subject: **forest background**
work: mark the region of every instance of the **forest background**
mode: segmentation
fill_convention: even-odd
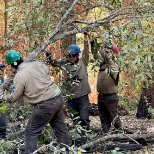
[[[146,89],[148,97],[143,97],[147,102],[150,96],[151,106],[154,106],[154,90],[153,78],[154,74],[153,69],[154,59],[154,8],[154,4],[153,0],[81,0],[57,0],[32,0],[34,1],[26,0],[0,0],[0,61],[5,64],[5,77],[8,77],[12,71],[10,67],[6,63],[4,58],[5,52],[9,49],[17,49],[27,61],[31,61],[35,59],[41,60],[46,62],[44,51],[50,51],[53,57],[60,59],[65,58],[65,52],[70,44],[75,43],[79,45],[82,51],[83,47],[83,33],[88,30],[89,34],[89,41],[96,37],[100,45],[105,46],[112,43],[117,44],[120,49],[120,54],[116,55],[116,61],[120,67],[120,81],[118,86],[119,90],[118,92],[120,97],[120,105],[126,107],[130,114],[135,114],[139,103],[142,91]],[[92,92],[90,95],[90,103],[97,103],[96,82],[98,68],[90,52],[90,57],[88,69],[89,78],[89,82],[91,86]],[[51,72],[51,76],[60,87],[64,88],[61,81],[62,77],[62,73],[61,71],[50,66]],[[20,106],[18,111],[15,110],[10,119],[16,119],[17,113],[22,110]],[[23,110],[20,118],[23,119],[26,114]],[[153,109],[150,107],[149,112],[153,113]]]

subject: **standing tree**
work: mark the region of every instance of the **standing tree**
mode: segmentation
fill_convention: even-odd
[[[140,98],[138,107],[136,117],[139,118],[149,118],[147,119],[151,118],[151,115],[148,110],[150,107],[154,108],[154,85],[153,83],[154,79],[154,75],[153,73],[153,77],[147,81],[151,80],[152,81],[150,85],[147,87],[146,88],[146,83],[144,83],[144,87],[145,86],[142,90]]]

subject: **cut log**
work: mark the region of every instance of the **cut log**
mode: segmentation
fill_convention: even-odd
[[[89,143],[87,143],[81,146],[82,149],[86,149],[91,147],[99,143],[103,143],[107,141],[112,140],[112,141],[116,139],[117,141],[117,139],[121,140],[119,139],[123,140],[130,139],[128,140],[133,141],[139,144],[137,141],[137,140],[141,139],[145,139],[147,141],[150,139],[151,142],[154,138],[154,134],[113,134],[111,135],[101,136],[103,137],[99,138],[96,140]]]
[[[133,151],[139,150],[143,148],[144,146],[141,144],[131,144],[127,143],[129,144],[102,144],[96,145],[93,147],[86,149],[86,153],[91,153],[96,152],[96,151],[100,153],[104,153],[106,151],[118,149],[116,150],[121,151],[125,151],[126,153],[126,150]]]

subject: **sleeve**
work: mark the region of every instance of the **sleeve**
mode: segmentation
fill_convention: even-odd
[[[110,53],[105,52],[104,50],[100,50],[99,52],[103,59],[105,60],[106,64],[108,64],[110,66],[115,65],[114,61],[112,59],[112,55],[113,57],[112,53],[108,52]]]
[[[98,60],[104,61],[104,59],[100,54],[99,52],[100,48],[100,44],[96,42],[98,41],[95,39],[90,42],[91,46],[91,50],[93,57],[95,60],[100,59]]]
[[[87,68],[88,65],[89,57],[89,44],[87,39],[85,37],[87,36],[84,36],[84,48],[82,52],[82,58],[83,62]]]
[[[23,96],[24,92],[24,87],[25,87],[23,83],[23,79],[21,80],[22,79],[17,76],[15,76],[13,82],[12,88],[12,92],[11,93],[7,93],[5,94],[5,98],[6,102],[11,103],[15,102],[16,101],[22,96]]]
[[[52,59],[52,61],[50,61],[50,64],[54,67],[58,67],[62,69],[62,66],[66,64],[67,62],[67,60],[62,60]]]

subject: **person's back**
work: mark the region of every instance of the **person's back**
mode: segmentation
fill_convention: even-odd
[[[49,74],[49,68],[44,64],[42,62],[34,61],[35,62],[24,63],[24,62],[20,65],[19,65],[16,76],[15,75],[14,81],[16,85],[20,85],[21,90],[23,90],[22,88],[24,88],[23,98],[25,101],[31,104],[35,104],[42,101],[47,100],[56,96],[60,94],[61,92],[58,86],[52,81],[51,80]],[[18,92],[15,94],[18,95]]]
[[[102,64],[99,70],[97,80],[97,92],[101,94],[106,94],[117,93],[117,85],[115,83],[114,79],[116,79],[119,72],[119,68],[117,64],[111,60],[109,60],[113,63],[111,65],[109,61],[107,64],[105,63]],[[113,77],[110,76],[112,75]]]

